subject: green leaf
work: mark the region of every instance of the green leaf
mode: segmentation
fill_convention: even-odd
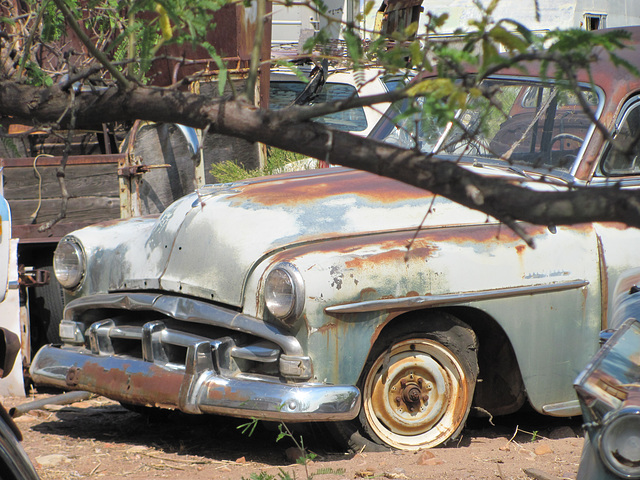
[[[247,430],[248,432],[248,436],[251,436],[253,434],[258,423],[258,419],[256,418],[252,418],[249,422],[239,425],[235,428],[240,429],[242,434],[247,434]]]
[[[415,40],[410,44],[409,49],[411,53],[411,62],[413,66],[418,66],[422,64],[423,60],[422,49],[420,42],[421,41]]]
[[[406,37],[411,37],[417,33],[419,27],[419,23],[418,22],[414,22],[410,24],[404,29],[404,33]]]
[[[369,14],[376,4],[375,1],[371,0],[370,0],[366,2],[364,10],[364,16],[369,15]]]
[[[520,36],[508,31],[500,25],[495,25],[489,32],[490,38],[503,45],[508,51],[515,51],[524,52],[529,48],[529,44],[523,40]]]
[[[430,22],[430,24],[426,27],[429,29],[434,30],[443,26],[449,18],[449,14],[448,13],[444,13],[440,15],[435,15],[431,17]]]
[[[207,51],[218,67],[218,75],[217,79],[218,83],[218,95],[223,96],[226,85],[228,78],[228,71],[225,63],[216,50],[212,45],[207,42],[203,42],[202,45]]]
[[[347,47],[347,51],[350,58],[356,65],[360,63],[362,59],[363,55],[363,51],[360,37],[354,33],[352,29],[347,29],[343,32],[343,36]]]
[[[293,63],[288,60],[282,59],[272,59],[271,65],[284,67],[288,69],[293,73],[294,73],[299,80],[305,83],[309,82],[308,76],[297,66]]]
[[[312,4],[316,6],[316,7],[320,13],[325,14],[327,13],[328,9],[327,5],[325,4],[323,0],[311,0]]]

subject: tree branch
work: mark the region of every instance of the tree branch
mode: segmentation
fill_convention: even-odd
[[[616,185],[584,188],[568,187],[554,191],[538,191],[527,188],[525,178],[518,182],[502,180],[477,174],[473,167],[464,168],[452,162],[335,130],[314,122],[287,122],[280,111],[262,111],[244,101],[215,101],[190,93],[145,87],[134,87],[126,93],[114,87],[101,92],[83,92],[75,97],[76,128],[92,125],[98,120],[105,122],[139,119],[160,122],[178,123],[198,128],[210,127],[210,131],[258,142],[338,164],[386,176],[429,191],[494,217],[513,227],[518,220],[540,225],[564,225],[596,221],[621,222],[640,228],[640,201],[635,190],[621,189]],[[19,119],[55,122],[66,109],[70,95],[56,87],[39,88],[6,81],[0,83],[0,111]],[[65,113],[62,123],[70,124],[70,113]],[[331,147],[326,143],[331,134]]]
[[[250,68],[246,86],[246,94],[248,99],[251,103],[255,103],[255,89],[259,72],[261,54],[264,31],[264,26],[266,19],[266,0],[257,0],[257,12],[256,29],[250,59]]]

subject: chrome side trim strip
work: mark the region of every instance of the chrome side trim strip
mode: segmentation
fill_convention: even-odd
[[[149,293],[115,293],[96,295],[78,298],[69,303],[65,309],[64,319],[78,321],[82,313],[88,310],[101,309],[122,309],[131,311],[144,310],[151,310],[181,321],[217,326],[254,335],[270,341],[281,347],[285,354],[293,356],[303,356],[304,352],[298,340],[288,332],[276,325],[266,323],[260,319],[246,315],[218,306],[194,299],[169,295]]]
[[[422,309],[422,308],[496,299],[563,291],[582,288],[590,283],[585,280],[577,280],[568,282],[531,286],[491,290],[454,294],[430,295],[366,301],[340,305],[336,305],[325,308],[325,313],[334,315],[399,309],[406,310]]]

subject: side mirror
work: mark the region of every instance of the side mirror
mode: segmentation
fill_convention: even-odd
[[[21,348],[21,343],[18,336],[7,329],[0,327],[0,378],[4,378],[9,375],[14,365],[16,359]]]

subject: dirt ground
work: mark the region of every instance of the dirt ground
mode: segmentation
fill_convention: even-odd
[[[536,478],[540,480],[575,479],[583,441],[580,418],[558,419],[529,413],[493,419],[493,427],[486,418],[469,420],[461,438],[446,447],[414,452],[362,452],[355,454],[331,451],[325,439],[304,437],[305,445],[318,456],[306,466],[295,463],[295,446],[287,439],[276,442],[278,432],[274,425],[259,426],[251,437],[237,429],[244,420],[214,416],[190,416],[174,412],[157,419],[133,413],[103,396],[65,406],[50,406],[19,416],[16,421],[24,436],[23,445],[42,479],[107,478],[126,478],[130,480],[168,478],[177,480],[230,479],[282,480],[287,478],[328,480],[361,478],[394,479],[497,479],[501,480]],[[7,397],[1,400],[7,409],[48,395],[39,394],[30,398]]]

